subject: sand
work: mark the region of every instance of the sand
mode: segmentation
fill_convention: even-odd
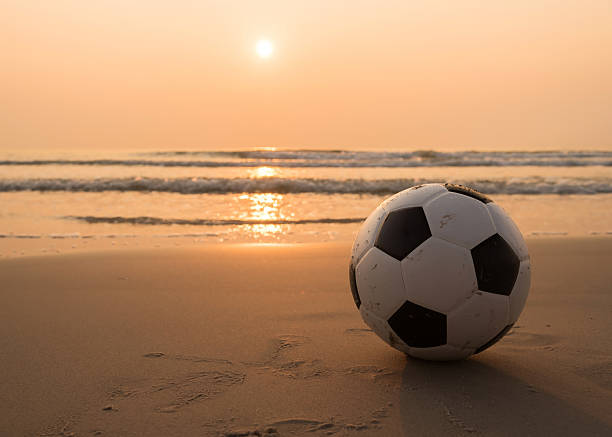
[[[289,435],[385,436],[408,435],[612,435],[612,238],[573,238],[528,240],[533,262],[533,285],[525,311],[511,333],[493,348],[463,362],[435,363],[410,359],[381,342],[361,321],[348,290],[347,269],[349,244],[229,246],[42,256],[0,260],[0,384],[0,435],[82,436]]]

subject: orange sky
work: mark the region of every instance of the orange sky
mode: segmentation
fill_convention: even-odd
[[[248,1],[4,0],[0,8],[0,150],[9,151],[31,148],[68,149],[148,149],[237,148],[261,146],[294,147],[322,147],[474,149],[612,148],[612,2],[606,1],[468,1],[360,1],[308,0]],[[274,41],[276,51],[268,61],[257,58],[253,47],[262,35]]]

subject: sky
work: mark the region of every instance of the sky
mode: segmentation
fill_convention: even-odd
[[[33,150],[229,149],[259,147],[313,148],[509,150],[524,149],[612,149],[612,2],[608,0],[420,1],[261,0],[257,1],[57,0],[0,0],[0,151]],[[256,43],[266,37],[275,48],[270,58],[261,59],[255,51]]]

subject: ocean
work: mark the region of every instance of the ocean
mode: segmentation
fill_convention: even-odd
[[[612,235],[612,151],[459,151],[451,152],[428,150],[411,151],[299,150],[262,148],[251,150],[217,151],[190,151],[42,153],[25,152],[0,154],[0,256],[6,257],[114,246],[142,247],[232,242],[237,243],[288,243],[317,242],[352,239],[363,219],[387,196],[414,185],[432,182],[449,182],[467,185],[488,195],[508,211],[526,236],[567,236]]]

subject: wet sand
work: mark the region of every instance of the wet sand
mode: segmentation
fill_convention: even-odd
[[[529,239],[533,270],[532,287],[525,311],[510,334],[493,348],[460,363],[434,363],[410,359],[381,342],[362,322],[348,290],[347,268],[350,244],[213,246],[194,249],[129,250],[0,260],[0,384],[0,435],[88,436],[245,435],[289,436],[294,435],[383,436],[406,435],[611,435],[612,422],[612,238],[573,238]]]

